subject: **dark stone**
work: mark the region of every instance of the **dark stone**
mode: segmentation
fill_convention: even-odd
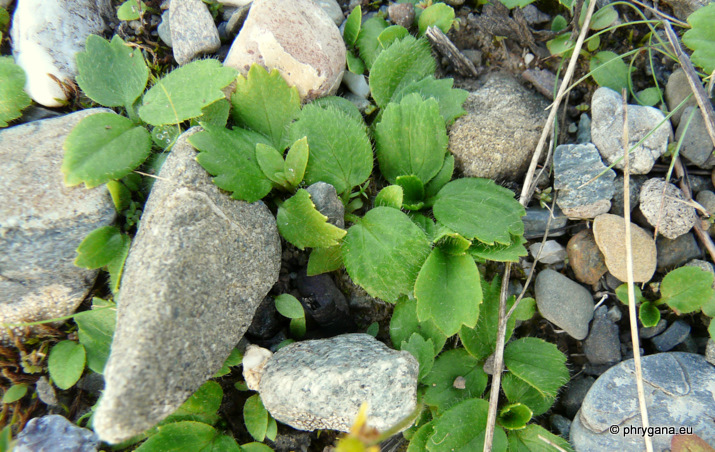
[[[595,381],[594,377],[587,376],[579,378],[573,379],[566,388],[563,398],[561,402],[565,409],[568,417],[572,418],[577,413],[581,406],[583,401],[592,385]]]
[[[551,426],[555,432],[556,432],[562,437],[567,439],[570,433],[571,421],[567,418],[558,414],[552,414],[549,419]]]
[[[263,339],[269,339],[277,334],[281,327],[282,326],[280,318],[275,307],[275,303],[273,297],[267,296],[262,301],[256,311],[251,324],[247,330],[247,334],[256,338]]]
[[[657,267],[659,271],[670,269],[681,265],[692,259],[700,258],[702,254],[694,235],[691,232],[680,236],[673,240],[668,239],[664,237],[659,236],[656,241],[657,257]]]
[[[644,327],[639,329],[639,337],[642,339],[648,339],[660,334],[665,330],[668,324],[666,320],[661,318],[657,325],[652,327]]]
[[[544,208],[533,207],[526,209],[526,216],[522,217],[525,229],[524,236],[527,239],[542,238],[545,232],[547,223],[551,212]],[[566,226],[568,222],[568,217],[564,215],[557,206],[553,211],[554,217],[551,221],[548,237],[556,237],[564,235]]]
[[[100,395],[103,389],[105,384],[103,375],[92,372],[93,373],[89,373],[80,379],[76,385],[80,389],[94,395]]]
[[[690,325],[681,320],[677,320],[670,325],[670,326],[667,330],[659,335],[652,338],[651,340],[657,350],[661,352],[667,352],[686,340],[690,333],[691,328]]]
[[[609,364],[613,364],[621,360],[619,333],[619,327],[606,316],[607,310],[605,306],[601,306],[597,311],[588,336],[584,342],[584,352],[590,363],[596,365]]]
[[[313,276],[307,276],[304,268],[296,280],[296,285],[302,297],[301,302],[308,316],[312,317],[316,323],[328,331],[335,334],[357,331],[357,327],[352,319],[347,301],[345,297],[328,274],[324,274]]]

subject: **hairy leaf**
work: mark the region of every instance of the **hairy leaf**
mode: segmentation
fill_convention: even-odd
[[[390,182],[394,184],[399,176],[414,175],[425,184],[438,174],[443,165],[448,142],[444,121],[440,115],[437,102],[432,99],[424,100],[417,94],[412,94],[403,98],[399,104],[392,103],[386,108],[381,121],[377,125],[375,129],[376,153],[382,174]]]
[[[316,248],[336,246],[345,235],[346,231],[327,222],[327,217],[319,212],[313,203],[307,190],[299,189],[295,195],[287,200],[279,207],[276,219],[279,231],[285,239],[300,249],[307,247]]]
[[[463,349],[447,350],[438,356],[431,371],[423,380],[426,387],[424,399],[425,404],[436,407],[439,412],[443,412],[462,400],[480,397],[486,388],[488,379],[487,375],[483,370],[483,363],[470,355]]]
[[[334,247],[313,248],[309,257],[307,268],[307,275],[312,276],[337,270],[342,267],[342,256],[340,246],[332,246]]]
[[[427,442],[434,432],[434,422],[428,422],[420,427],[412,437],[406,452],[423,452],[428,449],[426,447]]]
[[[303,137],[293,143],[286,154],[283,171],[286,180],[291,186],[296,187],[303,179],[309,157],[309,147],[307,141],[307,137]]]
[[[640,321],[644,327],[655,327],[659,322],[661,318],[660,312],[653,302],[648,301],[641,304],[638,309],[638,315]]]
[[[437,355],[443,348],[447,338],[445,334],[437,328],[432,320],[421,322],[418,320],[416,312],[416,300],[411,300],[406,297],[402,297],[396,302],[390,322],[390,336],[393,344],[396,348],[400,349],[401,344],[406,341],[415,333],[419,334],[424,338],[432,342],[434,346],[433,356]]]
[[[396,177],[395,183],[403,189],[403,208],[410,210],[420,210],[424,205],[424,186],[420,178],[414,175],[404,175]]]
[[[200,152],[196,159],[211,175],[215,176],[213,180],[217,186],[232,193],[233,198],[249,202],[255,202],[267,195],[272,190],[272,182],[262,173],[255,156],[255,148],[258,143],[270,144],[264,136],[258,133],[238,128],[233,130],[208,126],[205,131],[193,134],[189,138],[189,142]]]
[[[601,51],[594,55],[590,61],[590,70],[594,79],[599,86],[610,88],[620,94],[624,88],[628,89],[628,80],[630,76],[628,66],[618,54],[608,51]]]
[[[174,423],[184,421],[194,421],[209,424],[215,423],[219,418],[217,414],[222,402],[223,396],[223,391],[220,384],[214,381],[207,381],[202,385],[175,411],[161,424]]]
[[[384,108],[392,98],[394,93],[403,87],[434,74],[436,65],[431,53],[429,43],[423,39],[416,39],[411,36],[407,36],[403,39],[394,42],[391,46],[380,53],[371,68],[369,82],[373,98],[379,107]]]
[[[474,258],[502,262],[518,262],[520,257],[524,257],[529,254],[524,245],[527,241],[521,236],[512,236],[513,243],[506,245],[497,243],[490,245],[480,242],[474,242],[468,251]]]
[[[362,17],[362,13],[361,6],[357,5],[351,12],[347,18],[343,32],[343,38],[345,42],[348,46],[354,46],[356,43],[361,29]]]
[[[351,278],[371,295],[394,303],[401,294],[411,294],[420,268],[427,257],[431,246],[423,231],[417,226],[403,212],[387,207],[378,207],[369,211],[360,221],[349,229],[342,246],[343,258],[347,271]]]
[[[122,233],[116,226],[105,226],[94,230],[83,240],[77,249],[78,255],[74,262],[75,266],[91,269],[101,268],[109,264],[127,245],[131,241],[128,235]]]
[[[450,182],[438,193],[433,208],[433,212],[437,220],[469,239],[475,238],[489,245],[496,243],[507,245],[511,244],[513,235],[523,235],[524,227],[521,217],[525,215],[525,208],[514,199],[514,193],[488,179],[478,178],[464,178]]]
[[[357,123],[363,126],[365,125],[363,117],[356,105],[343,97],[337,96],[327,96],[316,99],[310,103],[311,105],[326,109],[330,109],[332,108],[340,110]]]
[[[504,359],[505,366],[516,376],[525,381],[545,396],[555,396],[559,388],[569,380],[569,372],[565,365],[566,358],[555,345],[534,337],[527,337],[510,342],[505,348]]]
[[[201,125],[209,124],[218,127],[225,127],[227,123],[231,107],[231,103],[227,99],[223,98],[203,108],[202,109],[202,115],[194,120]]]
[[[712,286],[714,277],[712,273],[703,270],[697,267],[685,266],[676,269],[668,273],[663,279],[660,287],[662,300],[678,313],[689,313],[700,309],[702,305],[708,302],[713,295],[713,291]]]
[[[26,79],[25,71],[19,66],[15,64],[12,57],[0,57],[0,127],[6,127],[8,122],[20,117],[22,110],[31,104],[31,99],[24,90]]]
[[[305,181],[309,184],[322,181],[333,185],[339,194],[365,182],[372,171],[373,160],[372,147],[368,138],[366,127],[354,121],[342,111],[334,108],[321,108],[310,104],[303,108],[298,120],[292,124],[290,131],[291,142],[307,136],[310,153],[305,175]]]
[[[379,44],[378,37],[383,30],[390,25],[381,17],[376,16],[367,20],[363,23],[358,35],[356,45],[360,52],[360,56],[370,70],[382,49]]]
[[[692,62],[704,70],[707,74],[711,74],[715,69],[715,29],[712,25],[715,21],[715,4],[710,3],[691,14],[687,19],[692,28],[683,35],[682,41],[688,48],[694,51],[691,57]]]
[[[238,452],[242,450],[232,437],[220,433],[213,427],[204,423],[192,421],[183,421],[157,427],[157,432],[138,447],[135,452],[174,452],[187,450],[206,452]]]
[[[437,79],[431,75],[423,79],[404,85],[393,94],[392,102],[398,102],[404,97],[410,94],[415,93],[419,94],[424,99],[434,98],[438,103],[440,113],[447,125],[450,125],[457,117],[462,116],[465,112],[463,105],[469,94],[467,91],[453,88],[453,79],[448,78],[444,79]]]
[[[408,340],[401,343],[400,349],[405,350],[411,353],[419,363],[419,373],[418,378],[421,382],[432,368],[434,361],[434,342],[430,339],[425,340],[419,333],[413,333]]]
[[[445,158],[442,167],[435,177],[424,187],[424,195],[428,203],[431,197],[432,198],[451,180],[454,169],[454,156],[450,153]]]
[[[409,34],[408,30],[402,26],[398,25],[392,25],[383,30],[378,37],[378,41],[383,50],[386,49],[396,41],[403,38]]]
[[[455,18],[455,13],[452,7],[444,3],[434,3],[425,9],[419,17],[418,24],[419,34],[423,36],[426,32],[428,27],[433,26],[438,27],[442,32],[446,33],[450,30]]]
[[[476,325],[479,315],[479,306],[482,301],[482,292],[480,284],[480,275],[474,260],[468,255],[451,255],[444,252],[439,248],[434,248],[422,267],[415,283],[415,297],[417,301],[417,315],[421,321],[432,319],[438,328],[448,336],[456,334],[462,326],[472,327]]]
[[[523,429],[532,417],[532,410],[527,406],[521,403],[514,403],[501,408],[499,412],[498,421],[501,426],[508,430],[516,430]]]
[[[233,119],[242,127],[261,133],[269,138],[274,147],[282,151],[288,143],[286,139],[289,125],[298,115],[300,111],[300,98],[297,88],[289,86],[277,70],[275,69],[270,72],[258,64],[253,64],[246,77],[238,76],[236,89],[231,98]]]
[[[551,408],[555,401],[555,397],[542,394],[532,386],[523,380],[510,373],[504,373],[502,379],[502,389],[507,398],[510,403],[520,403],[524,404],[530,408],[534,416],[538,416],[545,413]]]
[[[385,187],[379,192],[375,198],[374,205],[377,207],[381,206],[390,207],[397,209],[401,209],[403,202],[403,188],[398,185],[390,185]]]
[[[76,342],[68,340],[64,340],[54,345],[50,351],[48,358],[48,369],[50,376],[57,387],[61,389],[68,389],[74,385],[80,378],[84,370],[86,357],[85,348],[80,344]]]
[[[434,433],[427,442],[427,450],[431,452],[471,452],[483,450],[488,412],[488,401],[481,399],[468,399],[456,405],[446,412],[439,418],[434,421]],[[507,448],[507,436],[500,427],[495,426],[491,452],[505,452]]]
[[[572,452],[573,450],[569,442],[565,439],[550,432],[537,424],[530,424],[519,430],[510,431],[508,437],[508,451],[513,452]]]
[[[130,119],[113,113],[98,113],[83,118],[73,129],[66,139],[64,145],[65,152],[62,168],[65,184],[69,186],[77,185],[83,182],[89,188],[102,184],[114,179],[121,179],[144,162],[151,152],[151,138],[149,132],[143,127],[134,125]]]
[[[109,107],[122,107],[130,108],[136,99],[143,93],[147,83],[149,72],[140,48],[131,48],[119,37],[115,35],[110,42],[96,35],[89,35],[86,42],[85,51],[76,55],[78,75],[76,79],[79,86],[86,95],[99,104]]]
[[[92,302],[92,311],[85,311],[84,315],[78,316],[74,319],[78,326],[78,334],[79,342],[85,347],[87,365],[91,370],[102,375],[108,357],[115,329],[116,319],[116,305],[110,301],[94,298]]]
[[[145,94],[142,105],[139,109],[139,115],[146,123],[157,126],[167,124],[177,124],[189,119],[201,116],[203,108],[225,97],[221,90],[230,84],[236,77],[235,69],[224,66],[217,60],[210,59],[194,61],[176,69],[157,81],[153,87]]]

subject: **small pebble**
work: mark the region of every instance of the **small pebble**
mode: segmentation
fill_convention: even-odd
[[[691,232],[678,237],[674,240],[670,240],[664,237],[659,237],[656,242],[657,254],[657,263],[658,269],[662,271],[668,269],[672,269],[679,266],[692,259],[701,257],[702,254],[694,235]]]
[[[579,377],[571,380],[568,384],[564,392],[561,402],[566,410],[566,413],[569,418],[573,418],[576,414],[580,407],[589,390],[596,380],[589,376],[584,377]]]
[[[535,287],[535,297],[538,309],[541,315],[558,327],[566,331],[569,335],[578,340],[582,340],[588,336],[589,323],[593,316],[593,310],[594,304],[590,292],[582,286],[557,272],[553,270],[547,269],[542,271],[536,276]]]
[[[651,338],[651,340],[657,350],[661,352],[666,352],[674,348],[679,344],[686,340],[690,333],[691,328],[689,324],[681,320],[675,320],[666,331],[657,336]]]
[[[657,325],[652,327],[641,327],[639,330],[639,337],[642,339],[648,339],[658,335],[662,333],[666,328],[668,324],[666,320],[661,318]]]
[[[597,283],[604,274],[608,271],[604,261],[604,257],[596,243],[591,229],[584,229],[572,237],[567,244],[567,249],[569,260],[569,264],[574,272],[576,279],[583,283],[591,285]]]
[[[601,306],[596,311],[595,318],[590,329],[589,335],[584,342],[584,352],[590,363],[595,365],[614,364],[621,360],[621,356],[619,334],[619,328],[607,316],[607,307]]]
[[[611,273],[618,279],[622,281],[627,280],[625,243],[625,226],[623,217],[610,214],[604,214],[597,217],[593,223],[593,229],[595,240],[604,256],[606,265]],[[630,229],[631,233],[633,265],[633,277],[635,282],[646,282],[650,280],[656,270],[656,246],[650,234],[639,227],[631,223]]]
[[[565,417],[558,414],[554,414],[549,417],[550,423],[553,429],[563,438],[568,439],[570,432],[571,420]]]
[[[693,207],[685,203],[685,197],[679,188],[658,178],[652,178],[645,182],[641,188],[639,208],[651,226],[658,228],[658,232],[665,237],[672,240],[688,232],[696,222],[697,216]]]
[[[538,262],[545,264],[556,264],[564,261],[567,256],[566,249],[559,243],[553,240],[547,240],[542,247],[541,241],[529,246],[529,250],[534,259],[539,255]]]
[[[552,213],[549,209],[537,207],[531,207],[526,209],[526,216],[522,217],[525,231],[523,236],[528,239],[542,238],[545,232],[548,221]],[[565,228],[568,222],[568,217],[564,215],[557,206],[553,211],[553,217],[549,229],[548,237],[557,237],[565,234]]]

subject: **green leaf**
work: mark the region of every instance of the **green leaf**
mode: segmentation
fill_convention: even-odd
[[[401,294],[411,294],[420,268],[427,257],[431,246],[423,231],[410,220],[403,212],[387,207],[376,207],[368,212],[360,221],[349,229],[342,246],[343,260],[347,271],[353,281],[361,286],[372,296],[394,303]]]
[[[309,147],[307,141],[307,137],[303,137],[292,144],[286,155],[283,172],[287,181],[292,187],[296,187],[303,179],[309,157]]]
[[[600,40],[600,35],[596,35],[586,41],[587,47],[588,52],[593,52],[599,48],[601,43]]]
[[[56,386],[61,389],[68,389],[74,385],[80,378],[84,370],[86,358],[85,348],[80,344],[76,342],[68,340],[64,340],[54,345],[50,351],[48,359],[48,370],[51,377]]]
[[[713,318],[711,317],[715,317],[715,295],[708,300],[708,301],[703,304],[701,308],[703,313],[707,316]]]
[[[424,186],[420,178],[414,175],[401,175],[403,176],[396,176],[395,183],[403,189],[403,208],[410,210],[420,210],[424,205]]]
[[[106,184],[112,198],[113,203],[117,212],[120,212],[124,210],[128,207],[131,200],[131,193],[129,189],[122,183],[118,181],[110,181]]]
[[[78,255],[74,262],[75,266],[91,269],[101,268],[107,265],[119,254],[125,249],[130,242],[130,237],[122,233],[116,226],[105,226],[94,230],[83,240],[77,249]]]
[[[401,39],[408,35],[409,35],[409,31],[404,27],[399,25],[392,25],[383,30],[377,38],[379,43],[383,50],[388,48],[391,45],[397,40]]]
[[[652,327],[656,326],[659,322],[661,318],[660,312],[653,302],[643,302],[639,307],[638,313],[640,321],[644,327]]]
[[[287,182],[284,174],[285,162],[281,153],[272,146],[261,143],[256,144],[256,159],[264,175],[271,181],[280,186],[284,186]]]
[[[223,398],[223,391],[220,384],[214,381],[207,381],[193,394],[173,413],[162,423],[165,424],[186,421],[202,422],[206,424],[214,424],[219,418],[217,413],[221,405]]]
[[[532,319],[536,312],[536,303],[534,298],[524,297],[520,302],[513,314],[513,317],[517,320],[522,321],[526,321]]]
[[[668,273],[663,279],[660,286],[661,296],[661,300],[670,306],[676,313],[681,314],[693,312],[698,310],[713,297],[713,291],[712,287],[713,283],[714,275],[697,267],[685,266],[676,269]]]
[[[520,257],[524,257],[529,254],[524,245],[527,241],[521,236],[516,236],[512,235],[512,244],[507,245],[496,243],[491,245],[481,242],[474,242],[468,251],[474,258],[502,262],[518,262]]]
[[[3,395],[2,400],[2,404],[8,404],[13,403],[23,398],[26,394],[28,390],[28,384],[24,383],[15,384],[8,388]]]
[[[568,25],[568,23],[566,19],[561,15],[556,15],[553,19],[551,26],[551,31],[555,32],[556,33],[563,31]]]
[[[365,71],[366,67],[364,62],[350,50],[347,50],[346,53],[347,66],[349,71],[355,74],[362,75]]]
[[[530,408],[534,416],[538,416],[547,412],[553,405],[555,401],[555,397],[541,394],[540,392],[523,380],[510,373],[504,373],[502,379],[502,389],[507,398],[510,403],[522,403]]]
[[[432,342],[434,346],[433,356],[436,356],[442,349],[446,341],[446,335],[436,327],[432,320],[421,322],[418,320],[416,312],[416,300],[411,300],[406,297],[401,297],[397,302],[394,308],[390,323],[390,336],[393,344],[396,348],[400,349],[402,343],[408,340],[412,334],[417,333],[427,340]]]
[[[406,37],[393,43],[390,47],[384,50],[379,54],[371,68],[369,83],[373,98],[379,107],[384,108],[392,98],[394,93],[398,91],[403,87],[434,74],[436,65],[431,53],[429,43],[424,39],[416,39],[411,36]]]
[[[269,413],[268,425],[266,433],[266,438],[270,440],[271,441],[275,441],[277,434],[277,423],[275,419],[270,416],[270,414]]]
[[[234,199],[238,199],[248,202],[258,201],[269,193],[273,186],[271,182],[262,172],[255,157],[255,151],[257,143],[270,144],[267,139],[258,133],[242,129],[229,130],[224,128],[212,127],[206,127],[206,131],[193,134],[189,138],[189,142],[200,151],[197,160],[211,175],[216,176],[213,180],[218,187],[231,192]]]
[[[590,61],[590,70],[593,78],[599,86],[610,88],[620,94],[624,88],[628,89],[629,70],[628,65],[623,61],[621,56],[613,52],[607,51],[601,51],[594,55]]]
[[[401,209],[403,202],[403,188],[398,185],[390,185],[383,188],[377,195],[374,202],[375,207],[379,207],[382,206],[387,207],[391,207],[397,209]]]
[[[292,142],[307,136],[310,153],[305,175],[306,184],[311,184],[322,181],[333,185],[339,194],[365,182],[372,172],[373,162],[372,146],[368,137],[365,126],[353,120],[344,112],[335,108],[323,108],[309,104],[303,108],[298,120],[291,125],[290,134]]]
[[[440,236],[435,245],[443,252],[450,255],[459,256],[464,255],[471,244],[471,242],[460,235],[456,233],[448,233]]]
[[[302,304],[292,295],[285,293],[275,298],[275,305],[278,312],[285,317],[292,319],[302,318],[305,316]]]
[[[370,335],[374,337],[376,337],[379,332],[380,326],[378,322],[372,322],[368,327],[365,332],[365,333]],[[434,347],[432,344],[432,350],[429,352],[433,353],[433,349]],[[433,360],[434,356],[432,356]]]
[[[394,94],[391,102],[398,102],[404,97],[415,92],[425,99],[433,98],[438,102],[440,113],[447,125],[451,124],[457,117],[462,116],[465,112],[463,105],[469,94],[467,91],[453,88],[453,79],[449,78],[441,79],[436,79],[431,75],[423,79],[404,85],[398,90]]]
[[[708,328],[708,332],[712,340],[715,340],[715,321],[711,321]]]
[[[592,16],[591,21],[589,25],[590,29],[595,31],[604,29],[612,25],[618,18],[618,12],[611,6],[607,6],[597,10]],[[581,27],[587,11],[589,2],[588,0],[583,3],[581,15],[579,18],[579,27]]]
[[[430,373],[422,380],[426,386],[424,398],[424,404],[436,407],[439,412],[443,412],[462,400],[480,397],[486,388],[488,379],[487,375],[483,370],[483,363],[470,355],[466,350],[461,349],[449,350],[441,353],[434,363]]]
[[[571,40],[571,33],[564,33],[551,40],[547,41],[546,45],[551,55],[560,55],[566,58],[571,56],[571,52],[575,45],[575,41]]]
[[[361,6],[357,5],[351,12],[348,16],[344,27],[343,34],[343,38],[345,42],[348,46],[354,46],[356,43],[361,30],[362,17],[362,13]]]
[[[501,426],[508,430],[516,430],[523,429],[532,417],[532,410],[527,406],[521,403],[516,403],[505,406],[499,410],[498,421]]]
[[[637,101],[640,105],[647,106],[654,106],[658,104],[661,100],[662,93],[660,89],[656,87],[652,87],[639,91],[635,97]]]
[[[437,175],[443,166],[448,142],[444,121],[440,115],[437,102],[433,99],[423,100],[419,94],[411,94],[401,100],[400,104],[390,103],[385,110],[382,119],[377,125],[375,129],[376,152],[381,172],[388,181],[394,184],[399,176],[415,175],[424,184]]]
[[[496,243],[507,245],[511,244],[513,235],[521,236],[525,230],[521,217],[525,215],[525,209],[516,200],[512,191],[498,185],[491,180],[480,178],[463,178],[448,183],[437,195],[433,210],[436,219],[466,238],[471,239],[475,238],[489,245]]]
[[[260,133],[268,137],[274,147],[282,151],[287,144],[285,138],[290,122],[296,118],[300,111],[300,98],[297,88],[289,86],[276,68],[270,72],[258,64],[253,64],[246,77],[239,75],[235,93],[231,96],[232,110],[232,116],[238,125]]]
[[[110,289],[115,296],[118,292],[125,262],[131,247],[131,239],[124,241],[123,248],[119,250],[111,260],[107,263],[106,267],[110,277]]]
[[[227,375],[231,372],[231,367],[234,367],[240,365],[243,357],[240,351],[236,348],[234,348],[226,359],[222,365],[221,369],[215,374],[214,374],[213,378],[218,378]]]
[[[450,30],[455,18],[455,13],[453,8],[443,3],[435,3],[425,9],[419,17],[418,22],[419,35],[421,36],[425,34],[429,26],[437,26],[442,32],[446,33]]]
[[[225,127],[227,123],[231,107],[231,103],[225,98],[223,98],[203,108],[202,108],[202,115],[194,120],[203,126],[207,124],[219,127]]]
[[[102,374],[108,358],[115,328],[117,311],[115,303],[98,298],[93,298],[91,311],[87,311],[82,315],[75,318],[78,328],[78,337],[79,341],[84,347],[86,351],[86,357],[87,367],[98,374]]]
[[[141,13],[147,10],[147,6],[143,1],[135,0],[127,0],[118,8],[117,13],[118,20],[127,21],[137,20],[141,18]]]
[[[336,109],[340,110],[344,113],[351,119],[361,126],[365,126],[365,123],[362,114],[355,104],[343,97],[335,96],[327,96],[316,99],[310,103],[314,106],[329,110],[332,109]]]
[[[220,433],[211,426],[200,422],[190,421],[183,421],[157,427],[157,433],[150,437],[135,450],[135,452],[177,452],[190,451],[213,452],[241,452],[242,450],[232,437]]]
[[[715,69],[715,30],[712,26],[715,21],[715,5],[710,3],[691,14],[687,19],[692,28],[683,35],[682,41],[688,48],[694,51],[691,57],[692,62],[704,70],[707,74],[711,74]]]
[[[530,424],[519,430],[513,430],[508,433],[508,450],[511,452],[572,452],[573,450],[571,446],[567,440],[550,432],[537,424]]]
[[[152,140],[157,146],[163,150],[169,149],[177,140],[181,132],[180,126],[174,125],[164,125],[162,126],[153,127],[151,132]]]
[[[480,399],[468,399],[456,405],[434,421],[434,433],[427,443],[427,450],[431,452],[473,452],[483,450],[488,411],[488,401]],[[492,452],[505,452],[507,448],[507,437],[503,430],[497,426],[494,430]]]
[[[221,90],[230,84],[236,77],[235,69],[224,66],[217,60],[210,59],[194,61],[176,69],[157,81],[144,96],[142,105],[139,109],[139,115],[144,122],[152,125],[177,124],[189,119],[201,116],[203,108],[225,97]]]
[[[21,116],[21,111],[31,104],[31,99],[24,90],[26,82],[26,75],[23,69],[19,66],[15,64],[12,57],[0,57],[0,127],[7,127],[9,122]]]
[[[500,0],[502,4],[504,4],[507,8],[512,9],[516,7],[518,7],[522,8],[534,2],[536,0]]]
[[[342,256],[340,246],[332,246],[334,247],[313,248],[308,261],[307,270],[307,275],[312,276],[337,270],[342,266]]]
[[[64,145],[65,152],[62,168],[65,185],[73,186],[84,182],[88,189],[125,176],[147,160],[151,150],[151,138],[149,132],[141,126],[137,126],[128,118],[112,113],[98,113],[83,118],[72,130],[66,139]]]
[[[312,201],[309,193],[304,189],[299,189],[296,194],[287,200],[279,207],[276,218],[279,231],[285,239],[300,249],[308,247],[315,248],[337,246],[341,238],[346,235],[346,231],[327,222],[327,217],[318,211]]]
[[[249,434],[258,441],[264,441],[268,425],[268,420],[269,416],[267,411],[264,407],[259,394],[255,394],[247,399],[243,408],[244,421]]]
[[[442,167],[435,177],[424,187],[424,197],[428,200],[433,197],[451,180],[454,169],[454,156],[450,154],[445,157]]]
[[[483,300],[481,305],[479,318],[476,325],[472,328],[462,327],[459,333],[459,336],[466,350],[477,359],[481,360],[486,358],[494,352],[496,347],[496,339],[499,315],[499,303],[501,288],[501,279],[496,275],[491,283],[484,281],[481,285],[483,296]],[[505,338],[507,342],[512,335],[516,319],[512,316],[507,323],[506,336]],[[507,299],[507,311],[513,305],[515,298],[512,296]]]
[[[266,445],[258,442],[254,442],[241,445],[241,452],[273,452],[273,449]]]
[[[628,288],[627,284],[622,284],[616,288],[615,292],[617,297],[623,304],[627,305],[629,304],[628,293]],[[636,305],[641,303],[647,301],[642,295],[640,288],[636,285],[634,285],[634,292],[636,300]]]
[[[430,338],[426,340],[418,333],[413,333],[408,340],[401,343],[400,349],[405,350],[411,353],[419,363],[419,373],[418,378],[421,382],[427,374],[431,371],[434,361],[434,344]]]
[[[422,214],[413,212],[409,212],[409,215],[412,221],[422,229],[425,233],[430,241],[434,241],[438,232],[438,228],[434,221]]]
[[[129,47],[121,38],[115,35],[110,42],[96,35],[88,35],[84,51],[76,55],[78,75],[76,79],[79,86],[86,95],[99,104],[109,107],[121,107],[130,108],[136,99],[143,93],[147,83],[149,72],[140,48]],[[136,1],[130,0],[124,4],[133,3],[136,7]]]
[[[365,21],[362,25],[357,40],[356,45],[359,50],[361,59],[363,60],[370,70],[378,56],[383,49],[379,44],[378,37],[383,30],[390,25],[381,17],[375,16]]]
[[[565,365],[566,357],[555,345],[534,337],[527,337],[510,342],[505,348],[504,359],[505,366],[515,375],[528,383],[542,394],[549,396],[555,396],[559,388],[569,380],[569,372]]]
[[[456,334],[463,325],[474,328],[479,316],[479,306],[482,301],[482,292],[480,284],[480,274],[474,261],[469,255],[448,255],[439,248],[434,248],[422,267],[415,283],[415,297],[417,301],[417,316],[421,321],[432,319],[437,327],[448,336]]]
[[[290,332],[292,336],[297,338],[301,338],[305,335],[306,329],[306,321],[305,317],[300,317],[302,318],[297,318],[291,319],[289,327]]]
[[[426,447],[428,439],[434,434],[434,422],[428,422],[420,427],[412,437],[406,452],[423,452],[428,449]]]

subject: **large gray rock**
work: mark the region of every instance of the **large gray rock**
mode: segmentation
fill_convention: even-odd
[[[260,377],[259,391],[264,405],[275,419],[301,430],[329,429],[349,431],[363,402],[368,403],[367,424],[381,431],[385,431],[409,415],[416,406],[418,363],[409,352],[392,350],[371,336],[364,334],[347,334],[328,339],[297,342],[280,349],[266,364]]]
[[[539,312],[543,317],[564,330],[575,339],[582,340],[587,337],[589,330],[589,323],[593,316],[594,303],[589,291],[577,283],[553,270],[545,269],[537,275],[535,283],[535,298]]]
[[[669,239],[675,239],[689,231],[698,219],[694,208],[687,204],[683,192],[674,185],[659,178],[652,178],[645,182],[641,188],[640,197],[640,210],[650,225],[657,229],[660,234]]]
[[[666,427],[671,426],[677,430],[681,427],[692,428],[692,432],[711,444],[715,443],[715,425],[712,421],[712,415],[715,411],[715,368],[700,355],[676,352],[645,356],[642,360],[644,386],[646,393],[646,403],[650,426]],[[572,424],[570,439],[577,451],[636,451],[645,450],[643,435],[633,427],[642,427],[634,367],[632,358],[609,369],[593,384]],[[670,450],[672,434],[665,433],[651,436],[654,451]],[[632,428],[630,434],[626,434],[628,428]]]
[[[68,97],[64,90],[56,80],[63,83],[72,84],[77,72],[75,61],[76,53],[83,51],[87,36],[91,34],[102,34],[107,27],[108,23],[116,14],[110,0],[19,0],[13,17],[11,33],[13,45],[13,53],[16,63],[25,70],[27,77],[26,90],[33,100],[47,107],[57,107],[63,105]]]
[[[72,314],[94,283],[97,271],[76,267],[73,263],[78,245],[94,229],[111,224],[115,216],[115,209],[106,186],[87,189],[82,186],[65,187],[61,170],[64,153],[63,143],[74,126],[83,118],[107,109],[91,109],[56,118],[32,122],[0,131],[0,191],[2,198],[0,205],[0,324],[38,321]],[[1,328],[0,341],[8,340],[7,331]],[[13,333],[20,334],[23,330],[18,328]]]
[[[202,0],[172,0],[170,4],[169,17],[170,40],[175,60],[181,65],[185,64],[202,54],[208,54],[216,52],[220,46],[220,41],[218,31],[207,5]]]
[[[613,182],[616,175],[614,171],[609,169],[603,164],[598,151],[593,144],[561,145],[555,149],[553,158],[554,180],[554,188],[559,192],[557,203],[566,216],[578,218],[594,218],[599,215],[608,212],[611,206],[611,199],[614,194],[614,187]]]
[[[192,129],[180,137],[163,166],[149,196],[139,229],[127,259],[119,294],[117,326],[110,356],[105,370],[106,388],[94,418],[94,428],[104,442],[115,443],[125,440],[153,426],[170,414],[205,381],[216,373],[250,324],[256,308],[278,278],[281,254],[280,242],[274,217],[262,202],[250,204],[232,199],[213,184],[209,175],[196,161],[196,153],[186,138],[197,130]]]
[[[482,87],[470,94],[464,105],[467,114],[456,120],[449,132],[449,150],[455,156],[456,164],[465,176],[507,180],[519,180],[527,170],[548,115],[546,109],[548,102],[541,96],[523,87],[516,79],[505,73],[491,73]]]
[[[336,93],[345,70],[346,48],[340,32],[328,14],[311,0],[255,0],[241,31],[234,41],[224,62],[225,66],[232,66],[245,75],[252,64],[257,63],[270,70],[277,69],[290,85],[296,86],[303,101]]]
[[[631,151],[629,159],[629,173],[634,174],[646,174],[651,170],[656,160],[666,152],[669,137],[672,133],[672,129],[668,121],[657,127],[665,117],[662,112],[654,108],[634,105],[628,105],[628,144],[630,149],[654,129],[656,131],[640,145]],[[620,159],[614,166],[619,169],[624,169],[623,148],[623,125],[624,121],[623,100],[620,94],[606,87],[600,87],[592,96],[592,121],[591,128],[592,140],[605,160],[610,165]]]

